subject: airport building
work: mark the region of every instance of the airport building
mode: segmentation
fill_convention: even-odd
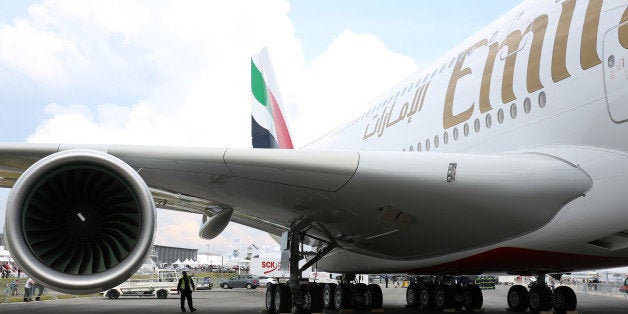
[[[183,261],[187,259],[197,260],[198,249],[194,249],[173,247],[166,246],[154,245],[154,251],[153,253],[156,257],[156,261],[155,261],[158,265],[164,263],[171,264],[178,260]]]

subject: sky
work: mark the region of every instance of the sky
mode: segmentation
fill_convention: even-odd
[[[24,1],[0,0],[0,142],[104,143],[212,147],[250,147],[250,57],[267,45],[273,62],[281,96],[296,147],[303,146],[364,109],[368,102],[450,49],[520,3],[512,0],[436,1],[398,0],[394,1],[352,0],[287,1],[282,0],[174,1]],[[199,215],[159,210],[155,244],[195,248],[202,251],[223,252],[251,244],[263,247],[277,245],[266,233],[233,223],[216,240],[201,240],[197,235],[201,220]],[[4,225],[4,206],[9,190],[0,189],[0,226]]]

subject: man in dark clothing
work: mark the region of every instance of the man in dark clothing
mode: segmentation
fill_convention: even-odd
[[[186,297],[187,299],[188,306],[191,312],[198,310],[193,307],[192,295],[192,291],[195,290],[195,286],[194,282],[191,277],[188,276],[186,271],[182,271],[182,277],[179,279],[177,289],[180,294],[181,310],[182,312],[186,312],[184,305]]]

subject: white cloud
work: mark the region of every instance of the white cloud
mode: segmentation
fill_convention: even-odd
[[[315,58],[309,69],[305,71],[302,83],[295,92],[294,97],[291,101],[301,104],[301,110],[296,117],[293,124],[299,126],[292,129],[304,145],[339,124],[357,116],[363,112],[369,102],[418,69],[416,65],[412,59],[386,49],[384,43],[371,34],[356,34],[349,30],[346,30],[331,43],[326,52]]]
[[[286,108],[292,117],[293,140],[297,146],[305,144],[354,114],[359,114],[365,103],[417,69],[412,60],[391,51],[372,34],[356,34],[347,29],[333,41],[326,52],[317,58],[306,68],[301,44],[288,17],[289,5],[285,0],[262,1],[244,0],[240,1],[107,1],[103,2],[47,1],[30,7],[28,17],[0,26],[0,66],[28,77],[39,84],[64,95],[82,91],[96,91],[94,98],[85,104],[65,103],[53,98],[45,109],[50,118],[42,122],[29,138],[28,142],[111,143],[177,145],[227,147],[246,147],[250,145],[250,68],[249,57],[263,46],[268,45]],[[157,242],[161,244],[189,246],[206,245],[197,236],[200,216],[168,213],[168,222],[161,221]],[[222,244],[251,234],[233,223],[216,242]],[[129,93],[138,96],[128,103],[111,103],[98,97]]]

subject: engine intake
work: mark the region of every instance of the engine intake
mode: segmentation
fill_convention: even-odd
[[[143,263],[152,246],[155,224],[155,209],[151,193],[137,172],[118,158],[105,153],[87,150],[70,150],[47,156],[26,170],[13,187],[7,202],[5,229],[8,246],[14,258],[28,274],[43,284],[55,290],[70,293],[91,293],[106,290],[129,278]]]

